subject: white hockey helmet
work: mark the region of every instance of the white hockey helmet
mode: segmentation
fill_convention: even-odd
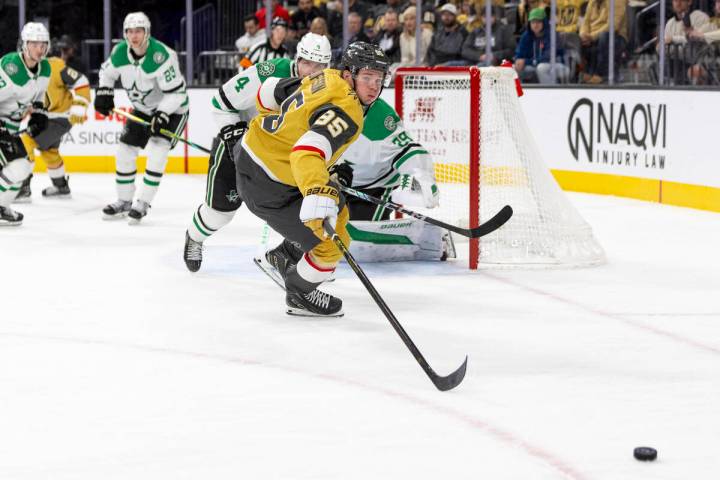
[[[126,41],[128,41],[127,30],[133,28],[143,28],[145,31],[145,36],[143,45],[147,45],[151,32],[151,22],[145,13],[141,12],[132,12],[127,14],[123,22],[123,35]]]
[[[308,32],[302,37],[297,46],[296,61],[300,58],[311,61],[323,64],[329,64],[332,57],[330,42],[326,36]]]
[[[23,27],[21,33],[21,49],[23,53],[27,54],[27,42],[47,42],[47,48],[44,56],[46,56],[50,49],[50,38],[48,30],[42,23],[36,22],[28,22]]]

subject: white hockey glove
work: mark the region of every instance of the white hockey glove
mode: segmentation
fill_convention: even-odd
[[[394,191],[392,197],[395,202],[405,205],[419,206],[430,209],[437,207],[439,204],[439,192],[434,180],[431,175],[416,171],[415,175],[402,174],[400,186]]]
[[[84,99],[77,99],[73,101],[71,107],[69,111],[69,117],[68,119],[71,125],[81,124],[87,120],[86,110],[87,112],[87,104]]]
[[[299,217],[302,222],[321,240],[325,240],[328,236],[323,226],[323,222],[326,218],[334,229],[337,221],[338,211],[339,193],[337,189],[331,186],[327,185],[320,187],[315,187],[308,189],[302,202]]]

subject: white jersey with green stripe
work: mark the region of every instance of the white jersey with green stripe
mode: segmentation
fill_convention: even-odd
[[[189,99],[187,94],[185,81],[181,72],[176,52],[154,38],[150,37],[148,43],[148,47],[143,57],[138,58],[134,56],[127,42],[123,41],[114,47],[109,58],[102,64],[99,75],[99,86],[113,88],[118,80],[126,91],[132,104],[135,109],[147,114],[151,114],[157,110],[170,114],[181,114],[187,112],[189,108]]]
[[[432,158],[426,149],[414,141],[405,130],[401,120],[393,108],[382,99],[377,99],[366,112],[362,134],[346,151],[340,160],[353,166],[353,188],[389,188],[399,185],[403,174],[416,175],[419,170],[434,176]]]
[[[35,72],[31,71],[25,63],[20,52],[12,52],[3,56],[0,60],[0,120],[5,127],[12,131],[18,129],[23,117],[34,102],[43,102],[49,82],[51,71],[50,63],[43,58],[36,67]]]
[[[258,114],[255,105],[257,92],[262,84],[269,78],[283,78],[296,77],[297,73],[293,61],[287,58],[275,58],[254,65],[234,76],[220,87],[211,100],[213,116],[219,128],[242,121],[248,122]]]

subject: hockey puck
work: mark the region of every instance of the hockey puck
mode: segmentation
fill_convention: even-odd
[[[634,449],[633,454],[635,458],[640,461],[654,461],[657,457],[657,450],[653,448],[649,447],[638,447]]]

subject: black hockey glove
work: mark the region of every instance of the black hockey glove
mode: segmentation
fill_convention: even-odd
[[[347,163],[339,163],[332,166],[329,170],[330,175],[330,179],[340,185],[346,187],[352,187],[353,175],[353,169],[351,165]]]
[[[0,153],[8,161],[28,156],[23,143],[19,135],[14,135],[0,123]]]
[[[110,115],[114,107],[114,89],[107,87],[101,87],[96,90],[96,94],[94,102],[94,107],[96,111],[102,115],[106,116]]]
[[[231,157],[235,144],[240,141],[248,129],[246,122],[242,121],[235,124],[226,126],[221,129],[218,135],[219,139],[225,144],[227,150]]]
[[[27,126],[27,132],[30,137],[35,137],[47,128],[48,122],[47,112],[43,110],[41,106],[37,106],[33,105],[33,110],[30,116]]]
[[[150,131],[154,135],[161,135],[161,130],[167,130],[169,126],[170,121],[170,117],[167,113],[160,111],[156,111],[153,115],[151,119]]]

